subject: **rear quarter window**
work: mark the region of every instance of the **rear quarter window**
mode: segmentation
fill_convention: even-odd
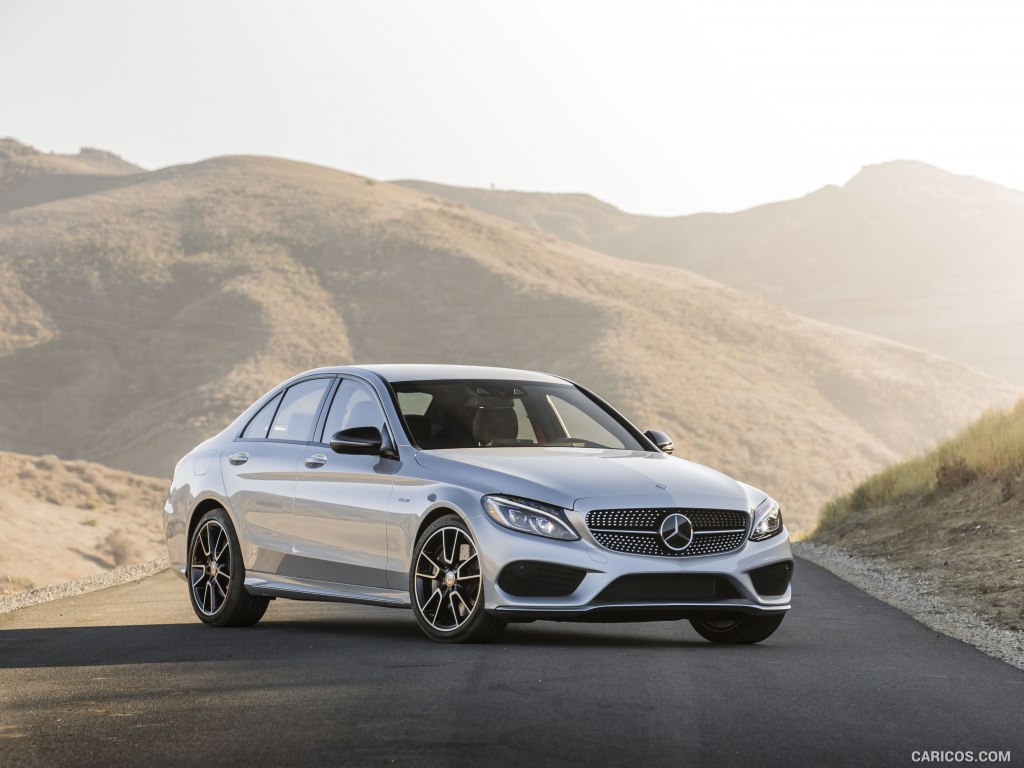
[[[242,435],[243,438],[251,438],[266,439],[270,425],[282,397],[283,393],[279,393],[260,409],[247,426]]]

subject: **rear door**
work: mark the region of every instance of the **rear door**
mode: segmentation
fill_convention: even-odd
[[[335,377],[319,377],[298,382],[271,399],[253,418],[222,459],[223,475],[229,502],[239,526],[238,536],[244,545],[247,569],[264,573],[281,574],[287,572],[294,539],[292,512],[297,466],[304,456],[326,396]]]
[[[336,454],[329,447],[330,438],[335,432],[354,427],[373,426],[386,433],[388,426],[376,391],[362,380],[343,377],[336,391],[319,434],[298,464],[294,506],[295,553],[304,578],[369,587],[387,587],[387,513],[397,462],[380,456]]]

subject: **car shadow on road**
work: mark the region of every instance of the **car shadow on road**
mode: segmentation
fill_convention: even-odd
[[[452,645],[430,643],[409,616],[384,615],[333,620],[287,620],[267,621],[248,629],[214,629],[198,623],[9,629],[0,631],[0,669],[239,661],[291,661],[311,651],[327,656],[371,648],[385,657],[394,653],[408,655],[412,646],[419,656],[451,653]],[[679,637],[649,634],[642,624],[613,629],[574,625],[529,625],[512,625],[490,645],[462,646],[458,648],[499,649],[507,655],[517,649],[558,648],[645,648],[682,649],[710,646],[685,636],[682,626],[671,631]]]
[[[597,648],[633,648],[656,649],[707,648],[711,645],[704,641],[686,636],[682,621],[670,630],[676,637],[653,636],[648,633],[646,624],[625,624],[612,629],[605,625],[589,625],[582,623],[553,624],[547,622],[531,625],[512,625],[494,642],[503,646]]]
[[[212,662],[232,660],[279,660],[295,656],[298,650],[336,647],[340,644],[361,644],[369,640],[394,645],[406,645],[419,639],[417,626],[398,620],[385,619],[372,622],[269,622],[250,628],[214,629],[201,624],[169,624],[36,628],[0,630],[0,669],[40,667],[83,666]]]

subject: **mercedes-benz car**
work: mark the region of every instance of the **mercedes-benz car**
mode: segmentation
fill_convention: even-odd
[[[274,598],[338,601],[411,609],[425,635],[442,642],[486,642],[510,622],[688,620],[701,636],[716,643],[756,643],[777,630],[790,606],[793,557],[779,505],[764,492],[672,454],[673,442],[661,431],[641,431],[595,394],[566,378],[528,371],[470,366],[392,364],[323,368],[302,373],[265,393],[221,433],[194,448],[177,465],[162,519],[172,565],[184,579],[197,618],[212,626],[250,626],[259,621]]]

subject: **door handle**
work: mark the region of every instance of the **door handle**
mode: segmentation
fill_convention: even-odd
[[[326,455],[317,453],[319,454],[314,454],[306,458],[305,465],[310,468],[317,468],[322,466],[326,463],[327,459]]]
[[[228,459],[229,463],[236,466],[244,464],[249,460],[250,456],[247,452],[238,452],[229,456]]]

